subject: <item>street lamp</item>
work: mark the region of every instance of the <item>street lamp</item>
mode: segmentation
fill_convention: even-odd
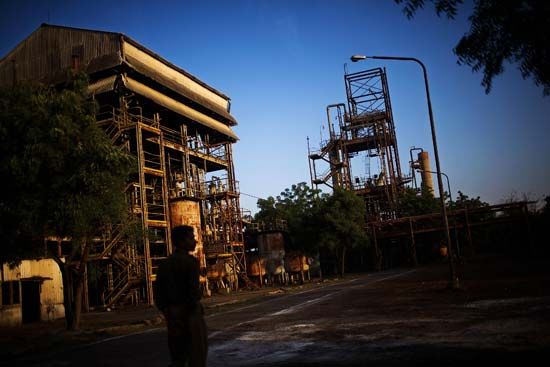
[[[447,182],[449,196],[450,206],[452,209],[453,204],[451,187],[450,186],[450,181],[448,175],[443,172],[440,173],[446,178]],[[453,222],[455,237],[456,246],[457,252],[457,256],[459,256],[460,258],[459,250],[458,233],[457,235],[456,220],[454,216],[453,218]],[[433,174],[437,174],[437,172],[431,171],[429,170],[417,169],[418,172],[422,171],[427,172]]]
[[[444,224],[446,238],[448,246],[450,275],[450,287],[457,290],[460,286],[454,262],[453,253],[451,243],[448,219],[445,204],[443,184],[440,166],[437,144],[434,119],[432,110],[427,73],[425,65],[419,60],[415,58],[405,57],[375,56],[354,55],[350,58],[352,62],[356,62],[368,59],[407,61],[412,61],[417,63],[421,66],[423,73],[425,85],[427,100],[432,138],[434,154],[436,165],[436,170],[438,182],[438,186],[441,204],[441,214]]]

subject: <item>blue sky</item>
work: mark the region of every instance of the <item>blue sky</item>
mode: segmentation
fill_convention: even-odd
[[[235,129],[241,140],[235,145],[236,174],[242,192],[262,197],[277,194],[294,183],[309,180],[306,137],[310,136],[313,147],[318,145],[321,125],[325,124],[327,104],[345,102],[344,65],[352,72],[380,66],[386,66],[402,166],[407,167],[409,147],[422,147],[431,153],[431,137],[421,70],[416,64],[404,62],[348,62],[352,54],[363,54],[417,57],[425,63],[428,70],[442,169],[450,177],[453,194],[458,190],[492,203],[501,202],[514,193],[537,199],[550,194],[550,97],[543,98],[542,91],[530,80],[523,80],[514,65],[506,65],[506,73],[494,79],[492,92],[487,96],[480,84],[482,75],[457,64],[452,48],[466,31],[470,5],[462,6],[456,21],[438,18],[429,6],[412,20],[408,20],[392,0],[368,1],[300,1],[122,1],[66,2],[46,1],[0,1],[0,54],[4,55],[43,22],[124,33],[231,97],[233,114],[240,123]],[[242,195],[241,205],[254,211],[256,200]]]

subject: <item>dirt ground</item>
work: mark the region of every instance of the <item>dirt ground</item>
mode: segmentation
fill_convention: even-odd
[[[467,363],[487,363],[491,365],[534,364],[550,358],[550,261],[546,258],[530,258],[494,256],[486,256],[468,260],[459,265],[462,287],[458,290],[447,289],[449,275],[448,264],[442,262],[402,273],[372,274],[354,283],[341,284],[343,291],[317,292],[300,305],[291,306],[292,312],[287,308],[271,315],[282,315],[272,320],[257,314],[253,320],[215,336],[212,341],[214,349],[210,361],[215,366],[422,366],[430,365],[461,366]]]
[[[344,304],[330,304],[312,310],[307,315],[310,319],[326,317],[334,307],[336,317],[331,320],[331,332],[311,340],[311,348],[324,349],[333,348],[342,365],[422,365],[438,361],[445,365],[456,365],[471,361],[507,363],[511,361],[529,363],[539,357],[548,358],[550,354],[550,259],[543,257],[480,256],[464,261],[458,265],[461,282],[460,290],[447,290],[448,263],[442,262],[420,267],[404,275],[357,289]],[[23,356],[47,354],[105,338],[139,332],[163,326],[163,321],[156,310],[150,307],[137,307],[113,312],[95,312],[84,315],[81,332],[66,332],[61,321],[29,325],[19,328],[0,330],[0,361],[12,362]],[[253,304],[313,288],[337,288],[352,277],[369,278],[370,274],[350,274],[344,280],[332,279],[321,282],[317,279],[306,285],[280,288],[266,288],[256,291],[243,291],[228,295],[216,295],[203,301],[209,317],[229,312],[246,304]],[[317,361],[309,355],[305,360],[290,360],[282,365],[335,365],[321,359]],[[305,316],[296,314],[297,320],[287,319],[287,323],[303,325]],[[309,331],[286,326],[292,333],[303,332],[313,338]],[[345,345],[346,353],[338,352],[338,345]]]
[[[154,306],[138,305],[113,310],[109,312],[102,311],[82,313],[81,326],[79,331],[66,331],[64,319],[29,324],[18,327],[0,328],[0,365],[9,360],[14,360],[22,356],[32,354],[45,354],[49,355],[100,340],[143,331],[164,326],[164,320],[160,313]],[[211,297],[203,298],[202,303],[205,309],[206,316],[221,312],[230,311],[234,308],[291,293],[336,283],[340,280],[332,278],[321,281],[314,279],[304,284],[294,284],[282,287],[265,287],[254,290],[245,289],[229,293],[213,293]]]

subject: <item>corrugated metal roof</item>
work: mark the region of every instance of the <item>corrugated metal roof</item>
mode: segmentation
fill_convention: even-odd
[[[181,68],[175,65],[162,57],[144,46],[130,37],[122,33],[118,32],[114,32],[81,28],[64,26],[44,23],[39,27],[51,27],[69,29],[89,32],[93,32],[117,35],[124,38],[124,40],[130,43],[155,58],[185,75],[206,88],[224,98],[230,101],[230,97],[202,81],[193,75]]]

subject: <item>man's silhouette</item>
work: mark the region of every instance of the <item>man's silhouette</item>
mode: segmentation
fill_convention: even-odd
[[[202,367],[206,366],[207,346],[207,335],[206,326],[203,315],[203,309],[200,302],[201,294],[199,279],[200,268],[198,260],[188,253],[195,249],[196,244],[192,226],[179,226],[172,229],[172,241],[175,248],[174,253],[162,262],[159,267],[155,284],[155,303],[165,316],[168,332],[168,344],[172,361],[171,366],[179,366]]]

